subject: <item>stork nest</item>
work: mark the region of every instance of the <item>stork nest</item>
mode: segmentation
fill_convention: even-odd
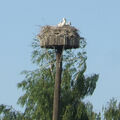
[[[61,27],[55,26],[47,26],[49,25],[41,27],[40,33],[38,35],[39,38],[41,43],[41,47],[45,47],[45,45],[46,47],[50,47],[50,45],[51,45],[51,47],[54,42],[53,41],[56,39],[57,40],[59,39],[57,38],[64,39],[71,41],[77,41],[76,45],[74,47],[74,42],[72,42],[73,44],[73,46],[70,45],[71,48],[77,48],[79,47],[79,43],[80,37],[78,33],[78,29],[77,29],[74,27],[69,25],[65,25]],[[47,46],[46,45],[45,42],[49,45]],[[50,42],[53,42],[53,43],[52,44]],[[56,44],[54,45],[53,46],[57,45]],[[58,45],[59,45],[59,43],[57,44]]]

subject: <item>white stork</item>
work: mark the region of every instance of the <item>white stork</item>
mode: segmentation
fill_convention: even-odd
[[[58,25],[58,27],[62,27],[62,26],[66,25],[66,20],[67,19],[63,18],[62,23],[61,21]]]

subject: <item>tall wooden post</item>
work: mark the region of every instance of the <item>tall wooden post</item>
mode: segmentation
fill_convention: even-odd
[[[79,35],[78,30],[74,27],[67,23],[66,22],[64,18],[62,22],[63,23],[64,23],[63,25],[60,23],[61,26],[43,26],[40,32],[41,33],[37,35],[38,39],[40,39],[40,45],[42,48],[55,49],[56,51],[56,74],[55,79],[54,94],[53,111],[53,116],[52,120],[61,120],[59,119],[60,117],[60,97],[61,81],[62,65],[62,53],[63,49],[62,48],[66,49],[79,48],[80,39],[81,39]]]
[[[53,120],[59,120],[59,114],[60,110],[59,112],[60,108],[59,110],[60,106],[60,94],[61,84],[61,80],[62,66],[62,49],[60,48],[61,49],[57,49],[56,52],[56,73],[55,82],[54,91],[54,95],[53,110]]]

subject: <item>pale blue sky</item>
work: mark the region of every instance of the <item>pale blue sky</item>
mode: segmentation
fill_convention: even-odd
[[[18,97],[23,93],[17,89],[17,83],[23,80],[23,76],[20,75],[20,72],[25,69],[29,70],[33,68],[31,61],[30,62],[32,49],[31,44],[35,36],[39,31],[38,25],[45,25],[47,24],[52,25],[56,25],[64,16],[67,20],[72,22],[72,24],[80,30],[82,36],[86,38],[87,42],[87,47],[86,47],[88,59],[87,62],[87,70],[86,74],[90,75],[94,73],[101,74],[94,94],[90,97],[85,100],[89,100],[93,103],[95,111],[100,111],[102,107],[110,98],[114,97],[120,100],[120,76],[119,78],[120,72],[120,63],[119,65],[120,57],[120,25],[120,0],[58,0],[1,0],[0,3],[0,104],[4,103],[5,104],[12,105],[17,109],[21,110],[16,104]]]

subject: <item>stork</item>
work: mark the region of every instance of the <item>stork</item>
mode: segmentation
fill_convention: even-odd
[[[62,27],[62,26],[66,25],[66,20],[67,19],[63,18],[62,23],[61,21],[58,25],[58,27]]]

